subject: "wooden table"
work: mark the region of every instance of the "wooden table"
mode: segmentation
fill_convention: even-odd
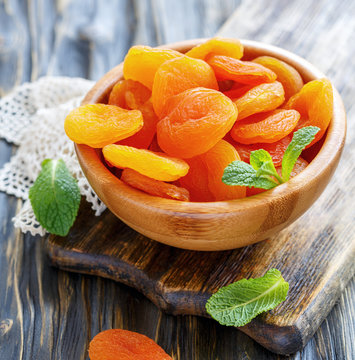
[[[355,1],[335,1],[316,0],[302,1],[270,0],[244,1],[232,0],[136,1],[122,0],[106,2],[81,0],[75,1],[24,1],[10,0],[0,3],[0,96],[8,93],[14,86],[46,74],[73,76],[97,79],[122,60],[125,53],[133,43],[156,45],[191,38],[212,36],[219,31],[221,35],[264,41],[286,48],[308,59],[327,74],[341,93],[348,113],[349,127],[348,146],[344,156],[353,156],[354,128],[355,68],[354,63]],[[43,250],[43,239],[22,234],[13,228],[11,221],[21,202],[0,192],[0,359],[86,359],[88,342],[97,332],[109,328],[125,328],[145,334],[155,340],[175,359],[282,359],[286,357],[273,355],[237,329],[219,326],[215,321],[198,317],[165,315],[140,293],[123,285],[101,278],[64,272],[50,266]],[[354,335],[355,321],[355,280],[346,287],[338,303],[304,349],[290,359],[353,359],[355,355]],[[4,164],[16,149],[1,139],[0,144],[0,167]],[[354,173],[354,168],[349,170],[349,174]]]

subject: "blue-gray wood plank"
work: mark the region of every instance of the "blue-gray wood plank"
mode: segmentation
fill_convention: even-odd
[[[230,18],[219,34],[265,41],[290,49],[309,59],[326,72],[342,93],[348,113],[349,124],[354,117],[355,79],[354,53],[354,1],[304,1],[268,0],[250,1],[228,0],[139,0],[133,1],[55,0],[0,0],[0,96],[9,92],[14,86],[46,74],[76,76],[97,79],[122,60],[127,49],[134,44],[156,45],[191,38],[212,36]],[[0,359],[87,359],[87,344],[93,336],[102,329],[120,327],[143,333],[157,341],[175,359],[281,359],[286,358],[270,353],[238,330],[220,326],[212,320],[189,316],[170,316],[164,314],[138,292],[123,285],[105,279],[69,273],[50,267],[44,254],[41,238],[21,234],[13,229],[11,220],[20,202],[0,192]],[[311,340],[302,351],[292,356],[291,359],[355,359],[354,339],[355,317],[355,280],[348,285],[332,311]],[[8,160],[15,149],[2,140],[0,144],[0,167]]]

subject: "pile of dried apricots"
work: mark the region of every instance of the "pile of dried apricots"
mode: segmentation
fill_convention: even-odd
[[[332,85],[328,79],[318,79],[305,84],[297,70],[285,62],[269,56],[262,56],[249,61],[240,60],[243,56],[243,46],[237,39],[213,38],[183,54],[174,50],[141,46],[133,46],[125,57],[123,71],[124,79],[115,84],[109,96],[108,104],[96,104],[84,105],[72,111],[66,118],[65,129],[69,138],[79,144],[85,144],[94,148],[101,148],[107,164],[123,170],[119,175],[122,181],[147,193],[161,197],[185,201],[218,201],[236,199],[255,194],[264,190],[237,186],[228,186],[221,181],[225,166],[236,160],[249,161],[250,152],[257,149],[266,149],[271,155],[276,167],[280,167],[283,154],[291,140],[293,132],[305,126],[315,125],[321,129],[309,147],[322,138],[332,117],[333,101]],[[296,175],[307,166],[308,162],[299,157],[292,175]]]

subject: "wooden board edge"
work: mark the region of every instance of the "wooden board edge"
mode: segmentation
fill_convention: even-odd
[[[329,314],[352,278],[355,276],[355,263],[353,260],[355,257],[355,241],[353,248],[346,256],[343,262],[344,266],[341,268],[341,272],[336,273],[333,277],[328,280],[317,295],[312,303],[307,308],[303,314],[299,317],[295,324],[297,329],[303,329],[302,334],[302,338],[303,348],[313,336],[322,323]],[[322,317],[317,316],[319,312],[319,309],[322,304],[325,309]],[[337,286],[332,286],[332,284],[337,284]]]
[[[90,259],[87,259],[88,254],[78,252],[74,255],[72,250],[67,251],[63,248],[50,241],[53,236],[48,236],[44,242],[45,251],[51,265],[62,270],[83,274],[98,276],[118,282],[133,288],[140,292],[158,307],[168,314],[175,315],[194,315],[206,317],[205,304],[209,296],[208,294],[202,294],[198,300],[193,302],[187,300],[193,296],[194,300],[199,296],[196,292],[186,291],[181,291],[177,292],[173,290],[165,289],[161,282],[149,278],[147,274],[133,266],[112,256],[104,255],[89,255]]]

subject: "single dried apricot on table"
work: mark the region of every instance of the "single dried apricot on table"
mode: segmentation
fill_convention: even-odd
[[[268,56],[261,56],[254,59],[253,62],[257,63],[273,71],[277,75],[277,79],[283,86],[285,93],[285,100],[287,100],[292,96],[301,90],[304,84],[301,76],[295,68],[284,62],[276,58]]]
[[[85,144],[95,148],[101,148],[107,145],[124,139],[138,132],[143,126],[143,120],[142,113],[138,110],[126,110],[114,105],[96,104],[87,104],[79,107],[70,112],[65,120],[64,127],[67,136],[73,141],[79,144]]]
[[[123,170],[121,177],[121,180],[126,183],[133,187],[155,196],[183,201],[189,201],[189,193],[186,189],[161,181],[156,180],[146,176],[139,173],[134,170],[128,168]]]
[[[131,79],[141,83],[151,90],[153,86],[154,77],[157,70],[165,61],[182,56],[184,55],[172,49],[153,48],[146,46],[132,46],[128,52],[124,60],[123,70],[124,78],[127,79]]]
[[[296,162],[290,176],[292,178],[299,174],[302,171],[307,167],[309,163],[305,160],[303,158],[299,157]],[[247,187],[246,193],[247,191],[247,196],[250,196],[255,195],[266,191],[268,190],[257,188],[253,188],[255,187],[249,188]],[[282,172],[281,166],[277,166],[276,169],[279,175],[281,176]]]
[[[254,114],[262,112],[270,111],[275,109],[279,106],[284,102],[284,91],[283,87],[281,83],[277,81],[274,82],[261,84],[252,88],[248,90],[240,97],[234,100],[235,103],[238,109],[238,121]],[[231,91],[229,94],[231,95]]]
[[[112,89],[109,96],[108,105],[115,105],[127,109],[138,109],[146,102],[150,99],[151,95],[151,91],[146,87],[142,84],[136,81],[128,79],[130,80],[122,80],[116,83]]]
[[[169,98],[191,88],[202,87],[218,90],[218,85],[213,70],[205,61],[198,59],[191,58],[187,56],[183,56],[165,62],[160,66],[155,75],[152,92],[152,101],[155,112],[160,117],[166,102]]]
[[[271,82],[275,81],[277,76],[274,72],[267,68],[259,64],[247,61],[243,61],[235,59],[231,57],[219,55],[209,55],[206,60],[208,64],[212,67],[216,75],[217,80],[233,80],[240,83],[247,84],[256,85],[267,82]]]
[[[264,143],[248,144],[250,145],[243,144],[233,141],[231,143],[235,148],[237,150],[240,157],[242,161],[249,163],[250,155],[251,152],[256,150],[263,149],[267,151],[271,155],[273,162],[276,167],[281,166],[284,153],[287,147],[292,139],[292,135],[287,135],[287,136],[275,142],[271,143]]]
[[[155,113],[151,102],[149,100],[144,104],[139,106],[139,109],[142,113],[144,123],[142,128],[138,132],[131,136],[125,139],[120,141],[119,144],[124,145],[131,146],[144,149],[147,149],[150,145],[155,135],[156,131],[156,126],[159,119]]]
[[[236,122],[231,131],[232,138],[236,141],[243,144],[266,143],[271,143],[279,140],[291,133],[296,126],[301,114],[294,110],[282,110],[278,109],[270,112],[253,115],[241,121]]]
[[[236,59],[240,59],[243,55],[243,46],[239,40],[230,38],[215,37],[203,43],[194,47],[186,53],[187,56],[204,60],[209,54],[222,55],[231,57]]]
[[[222,201],[242,198],[246,196],[246,188],[243,186],[230,186],[223,183],[222,178],[225,168],[232,162],[240,159],[238,153],[234,147],[225,140],[220,140],[218,143],[204,154],[200,156],[203,160],[207,168],[208,188],[213,195],[215,201]]]
[[[144,335],[131,331],[119,329],[112,329],[103,331],[96,335],[91,341],[89,347],[89,356],[90,360],[158,360],[172,360],[172,358],[157,344],[151,339]]]
[[[104,147],[102,150],[105,160],[109,162],[112,165],[119,168],[129,168],[135,170],[140,173],[153,179],[164,181],[174,181],[187,174],[189,167],[187,163],[183,160],[171,157],[163,153],[158,153],[143,149],[139,149],[123,145],[110,144]]]
[[[208,184],[208,172],[207,167],[205,163],[202,158],[203,154],[186,160],[190,167],[188,173],[183,177],[179,179],[180,184],[189,191],[190,195],[190,201],[199,202],[214,202],[214,197],[209,189]]]
[[[168,100],[164,109],[163,118],[158,122],[157,131],[158,144],[168,155],[184,158],[190,158],[206,152],[222,139],[231,128],[236,120],[238,114],[237,109],[233,102],[227,97],[218,91],[202,88],[190,89],[172,97]]]
[[[323,79],[313,80],[304,85],[300,92],[291,97],[285,106],[288,109],[295,109],[301,114],[301,118],[295,130],[299,129],[306,126],[316,126],[320,128],[320,130],[316,135],[314,140],[307,147],[311,146],[322,138],[332,118],[333,112],[333,91],[331,82],[328,79],[324,78]]]

